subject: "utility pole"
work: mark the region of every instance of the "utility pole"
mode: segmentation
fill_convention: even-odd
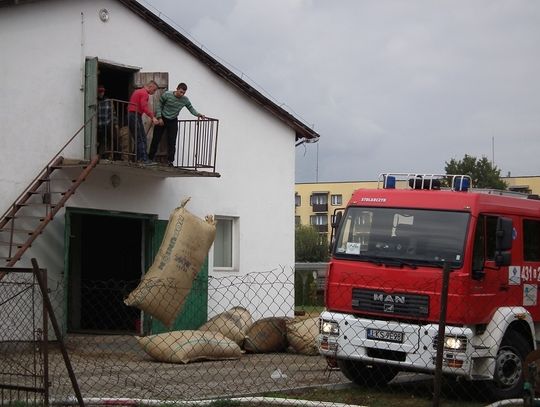
[[[495,166],[494,153],[494,136],[492,136],[492,164],[493,168]]]
[[[317,141],[316,146],[316,183],[318,183],[319,175],[319,144]]]

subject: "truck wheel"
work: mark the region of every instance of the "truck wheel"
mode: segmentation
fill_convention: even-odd
[[[397,374],[398,370],[393,367],[378,364],[368,365],[359,361],[338,359],[337,364],[344,376],[353,382],[358,385],[385,385],[391,381]]]
[[[523,395],[524,371],[525,367],[524,361],[527,355],[532,351],[532,347],[524,337],[516,332],[510,331],[504,337],[496,357],[496,363],[493,380],[485,383],[488,398],[495,400],[521,398]]]

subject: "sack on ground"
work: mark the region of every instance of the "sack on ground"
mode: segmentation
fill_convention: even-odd
[[[139,284],[124,301],[126,305],[136,307],[151,315],[161,321],[165,326],[170,327],[183,306],[186,298],[192,288],[193,282],[201,268],[215,237],[215,222],[212,216],[208,216],[204,219],[198,218],[184,208],[189,198],[182,202],[181,206],[175,209],[169,219],[162,243],[152,265]]]
[[[286,350],[287,346],[286,323],[290,318],[285,317],[269,317],[258,320],[251,325],[247,332],[244,344],[244,349],[249,352],[256,353],[261,353],[280,352]]]
[[[211,360],[238,359],[242,354],[240,347],[233,341],[216,332],[191,330],[175,331],[142,337],[136,337],[137,341],[146,353],[157,361],[172,363],[186,363],[199,360]]]
[[[233,308],[215,316],[209,320],[198,329],[202,331],[207,331],[218,332],[237,343],[238,345],[242,346],[248,329],[253,323],[251,315],[249,311],[242,307],[233,307]]]
[[[317,316],[313,318],[296,319],[287,322],[287,339],[290,346],[296,353],[307,355],[318,355],[319,353],[317,342],[317,339],[319,331],[319,320]]]

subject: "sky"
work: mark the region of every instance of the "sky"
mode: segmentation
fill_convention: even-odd
[[[138,0],[143,4],[267,96],[320,134],[319,142],[296,147],[296,182],[328,182],[374,180],[384,172],[444,173],[445,164],[452,159],[461,160],[466,154],[479,158],[486,156],[501,172],[501,176],[540,176],[540,0],[171,0]],[[204,101],[197,100],[197,106],[204,107]]]

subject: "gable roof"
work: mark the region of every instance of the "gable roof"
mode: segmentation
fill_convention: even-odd
[[[296,135],[296,140],[312,141],[317,141],[320,135],[297,118],[275,103],[261,93],[221,63],[204,51],[198,46],[162,19],[149,10],[136,0],[116,0],[127,8],[139,16],[145,21],[161,32],[195,57],[212,71],[235,87],[249,98],[267,110],[294,130]],[[28,3],[45,0],[0,0],[0,7],[25,3]]]
[[[137,14],[151,25],[188,51],[215,73],[230,83],[251,99],[262,106],[288,125],[296,131],[296,139],[315,139],[321,137],[317,133],[291,114],[270,100],[237,75],[204,51],[186,37],[153,13],[136,0],[118,0],[118,1]]]

